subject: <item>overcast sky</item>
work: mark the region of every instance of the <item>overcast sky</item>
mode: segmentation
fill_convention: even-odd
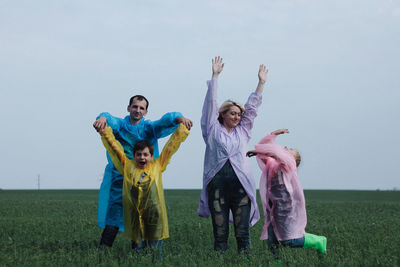
[[[105,150],[92,125],[98,113],[106,111],[124,118],[129,98],[136,94],[144,94],[150,101],[148,119],[154,120],[171,111],[180,111],[195,124],[188,139],[174,156],[164,175],[164,188],[201,188],[205,145],[200,132],[201,107],[207,89],[206,82],[211,76],[211,57],[219,55],[224,58],[225,68],[220,77],[218,92],[219,104],[228,98],[244,103],[257,84],[258,65],[264,63],[269,69],[268,78],[249,148],[253,147],[266,134],[278,128],[288,128],[291,133],[278,139],[280,144],[299,148],[303,161],[299,169],[299,177],[305,189],[400,189],[399,168],[400,156],[400,1],[376,0],[351,0],[323,1],[318,0],[202,1],[155,0],[139,1],[8,1],[0,0],[0,112],[3,121],[0,134],[0,189],[36,189],[38,173],[42,189],[60,189],[99,188],[106,163]],[[261,173],[254,159],[253,172],[257,185]]]

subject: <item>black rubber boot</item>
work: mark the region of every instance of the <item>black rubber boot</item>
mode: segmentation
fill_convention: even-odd
[[[112,247],[114,241],[119,230],[119,227],[106,225],[106,226],[102,234],[100,242],[99,249],[100,251],[103,246]]]

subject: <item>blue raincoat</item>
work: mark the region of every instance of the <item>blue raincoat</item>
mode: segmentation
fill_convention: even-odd
[[[159,157],[158,139],[165,137],[173,133],[179,124],[175,123],[175,119],[183,115],[178,112],[171,112],[164,115],[160,120],[155,121],[145,120],[143,117],[137,125],[131,125],[129,115],[123,119],[111,116],[109,113],[101,113],[97,118],[104,116],[107,120],[107,124],[111,127],[116,138],[122,145],[126,155],[129,159],[133,159],[133,146],[139,141],[148,139],[154,147],[154,158]],[[110,157],[107,152],[108,163],[105,169],[104,175],[99,194],[98,221],[98,226],[103,229],[107,225],[114,226],[118,226],[120,231],[124,231],[124,226],[122,201],[123,176],[118,172],[112,162]]]

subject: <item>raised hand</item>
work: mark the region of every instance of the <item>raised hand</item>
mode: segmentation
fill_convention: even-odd
[[[263,92],[265,83],[267,79],[267,76],[268,70],[265,65],[261,64],[259,68],[258,76],[259,80],[256,90],[256,92],[261,94]]]
[[[101,116],[100,118],[96,120],[93,124],[93,127],[97,130],[95,131],[100,132],[107,128],[107,119],[105,117]]]
[[[212,78],[218,78],[219,75],[222,71],[224,66],[223,59],[219,56],[212,59],[212,71],[213,73]]]
[[[183,123],[188,130],[190,130],[193,125],[193,122],[191,120],[184,117],[179,117],[174,120],[178,123]]]
[[[282,134],[289,133],[289,130],[287,129],[279,129],[271,133],[273,135],[278,135]]]
[[[264,84],[266,82],[267,78],[268,69],[267,69],[265,65],[261,64],[259,68],[258,76],[259,80],[259,82]]]

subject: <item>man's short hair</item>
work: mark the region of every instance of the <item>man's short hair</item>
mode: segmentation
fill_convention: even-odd
[[[147,110],[149,105],[149,101],[142,95],[136,95],[132,97],[131,97],[129,102],[129,106],[130,106],[135,98],[140,101],[145,100],[146,102],[146,110]]]
[[[143,150],[147,147],[149,150],[151,155],[153,156],[154,150],[154,148],[152,144],[147,140],[141,140],[136,143],[133,148],[133,155],[135,155],[137,151],[139,151]]]

